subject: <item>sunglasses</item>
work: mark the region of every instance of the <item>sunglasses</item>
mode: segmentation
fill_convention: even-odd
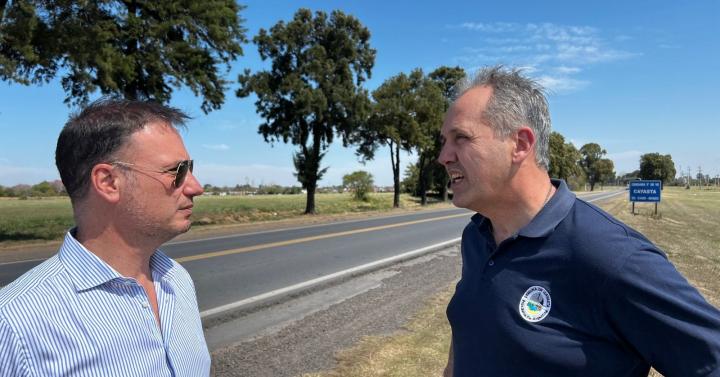
[[[151,168],[145,167],[131,163],[120,161],[116,161],[112,162],[112,164],[124,166],[132,168],[165,174],[169,174],[174,176],[175,178],[173,182],[174,187],[179,188],[184,183],[188,172],[193,172],[193,160],[185,160],[179,162],[175,167],[165,170],[156,170]]]

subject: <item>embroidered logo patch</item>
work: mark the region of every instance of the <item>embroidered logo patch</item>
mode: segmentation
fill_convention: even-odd
[[[532,286],[524,293],[520,301],[519,308],[519,312],[523,319],[529,322],[538,322],[544,319],[549,314],[551,307],[551,299],[550,295],[545,288],[538,286]]]

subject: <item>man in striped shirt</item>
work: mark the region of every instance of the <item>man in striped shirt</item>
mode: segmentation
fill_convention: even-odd
[[[68,232],[59,252],[0,291],[0,376],[209,376],[210,360],[201,325],[193,282],[185,269],[157,249],[161,244],[190,229],[193,197],[202,194],[203,189],[192,173],[193,163],[176,128],[183,125],[188,117],[180,111],[156,103],[110,99],[104,99],[92,104],[70,119],[61,132],[56,149],[56,163],[62,180],[71,199],[76,226]]]

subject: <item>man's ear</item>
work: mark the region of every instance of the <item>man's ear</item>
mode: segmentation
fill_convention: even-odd
[[[536,140],[534,132],[532,129],[526,126],[522,126],[515,133],[515,146],[512,155],[514,163],[520,163],[530,156],[534,158],[535,148],[534,148]]]
[[[96,195],[108,202],[115,203],[119,200],[119,177],[117,172],[111,164],[102,163],[94,166],[90,175],[90,189],[95,192]]]

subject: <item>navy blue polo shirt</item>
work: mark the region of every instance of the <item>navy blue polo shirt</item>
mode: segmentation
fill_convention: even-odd
[[[720,376],[720,312],[708,303],[678,272],[661,251],[642,235],[593,205],[576,198],[563,181],[552,180],[558,191],[532,221],[515,235],[497,245],[492,237],[490,220],[476,213],[462,234],[462,276],[446,312],[452,328],[455,376],[513,377],[572,376],[593,377],[628,376],[646,377],[651,365],[666,377],[683,376]]]

